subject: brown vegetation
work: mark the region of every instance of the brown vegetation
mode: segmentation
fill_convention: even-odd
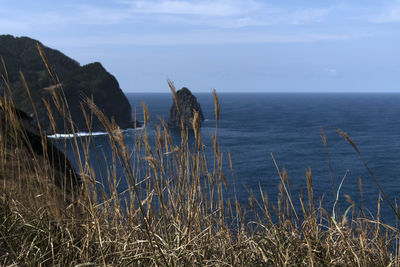
[[[66,266],[310,266],[399,266],[399,229],[382,224],[378,214],[376,219],[354,218],[347,212],[341,216],[332,217],[313,196],[311,169],[306,172],[307,196],[294,200],[290,194],[289,179],[284,169],[277,168],[281,181],[279,200],[272,205],[260,187],[260,199],[250,195],[249,202],[255,215],[253,220],[248,221],[242,208],[237,200],[229,201],[223,197],[224,188],[230,184],[222,172],[222,155],[217,142],[219,111],[218,95],[214,92],[216,119],[217,123],[213,140],[214,157],[212,165],[208,167],[199,127],[198,114],[194,115],[193,124],[195,139],[194,148],[189,145],[187,129],[181,128],[181,144],[174,144],[165,122],[161,120],[159,126],[145,127],[153,122],[144,104],[144,129],[135,133],[133,151],[127,149],[124,137],[116,124],[106,118],[90,99],[85,102],[92,114],[83,113],[89,126],[93,116],[98,117],[109,134],[109,143],[112,148],[112,163],[108,168],[106,180],[110,193],[94,190],[99,179],[90,164],[88,149],[93,139],[89,137],[70,139],[75,148],[77,157],[84,155],[79,161],[78,171],[83,182],[70,193],[61,186],[54,185],[54,167],[47,156],[30,153],[24,142],[24,132],[15,114],[10,96],[2,99],[1,106],[6,107],[5,120],[1,121],[0,156],[1,191],[0,196],[0,261],[1,265]],[[115,170],[117,161],[122,165],[129,186],[128,193],[130,201],[121,201],[122,195],[116,188],[121,177],[117,177]],[[151,128],[156,134],[154,140],[149,140],[147,133]],[[301,212],[293,208],[295,200],[302,207]],[[55,102],[60,105],[62,98],[54,95]],[[169,82],[172,93],[176,97],[174,85]],[[73,126],[67,112],[64,119]],[[47,142],[46,136],[42,135],[43,145]],[[7,85],[7,77],[2,79]],[[82,141],[83,147],[77,144]]]

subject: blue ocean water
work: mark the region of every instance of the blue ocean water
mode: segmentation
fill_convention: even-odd
[[[379,193],[376,185],[354,149],[336,130],[341,129],[348,134],[357,146],[369,167],[374,173],[390,200],[394,202],[400,191],[400,94],[244,94],[221,93],[219,97],[221,109],[218,133],[219,144],[226,160],[228,151],[231,152],[235,175],[238,199],[244,206],[248,205],[249,191],[259,197],[260,188],[269,195],[269,199],[272,203],[277,200],[280,179],[271,155],[274,156],[280,168],[285,168],[289,176],[291,192],[298,208],[301,187],[306,193],[306,169],[311,168],[315,199],[323,199],[324,206],[329,213],[335,198],[332,186],[327,155],[321,137],[321,126],[327,135],[328,151],[331,163],[334,185],[336,189],[347,171],[347,175],[340,190],[339,203],[343,212],[350,205],[345,199],[344,195],[349,195],[357,205],[366,207],[375,217]],[[163,93],[128,93],[127,97],[136,111],[138,119],[142,120],[141,102],[145,102],[155,122],[158,115],[167,121],[172,99],[171,94]],[[201,131],[206,146],[211,154],[212,148],[211,136],[215,130],[215,121],[213,95],[199,92],[196,96],[201,105],[205,118]],[[395,214],[383,200],[381,214],[384,221],[392,224],[396,223]],[[96,135],[97,150],[104,148],[108,138]],[[227,176],[231,178],[227,160],[224,163]],[[361,198],[358,179],[362,180],[363,198]],[[227,197],[233,197],[233,190],[228,188]]]

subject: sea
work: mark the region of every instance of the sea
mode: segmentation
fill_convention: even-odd
[[[306,171],[311,170],[314,198],[317,205],[321,204],[328,213],[333,215],[333,206],[338,198],[334,215],[343,214],[348,207],[353,206],[347,217],[363,208],[369,217],[376,218],[379,199],[381,199],[380,216],[382,222],[397,226],[396,216],[384,196],[394,204],[398,199],[400,192],[400,94],[352,93],[218,93],[221,111],[218,127],[218,143],[224,159],[224,171],[230,183],[235,180],[236,192],[229,185],[225,193],[227,199],[232,199],[236,196],[243,207],[249,209],[249,195],[261,199],[260,191],[267,193],[270,203],[274,204],[278,199],[280,179],[279,172],[286,170],[290,183],[290,190],[296,210],[300,211],[300,196],[302,191],[307,192]],[[167,121],[172,103],[172,95],[168,93],[126,93],[139,121],[143,121],[142,103],[146,104],[155,124],[159,124],[158,116]],[[211,137],[215,132],[216,122],[213,95],[209,93],[195,93],[205,118],[200,131],[208,154],[212,155],[213,146]],[[95,145],[91,147],[92,158],[97,158],[93,162],[99,173],[98,177],[105,176],[107,164],[94,155],[111,153],[106,135],[98,133],[94,137]],[[124,132],[126,142],[133,142],[134,129]],[[234,172],[230,171],[227,153],[231,153]],[[345,132],[354,144],[352,144],[338,133],[338,129]],[[72,147],[66,147],[69,158],[76,156]],[[118,190],[123,191],[128,187],[122,180]],[[380,184],[385,196],[379,190],[376,181]],[[323,141],[322,135],[326,136],[326,147]],[[148,133],[152,139],[151,124]],[[58,140],[65,137],[57,136]],[[179,131],[172,134],[179,135]]]

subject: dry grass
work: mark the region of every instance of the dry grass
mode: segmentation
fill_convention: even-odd
[[[85,102],[93,114],[84,114],[89,125],[94,114],[100,119],[109,135],[109,143],[112,148],[112,160],[104,182],[108,184],[109,192],[96,190],[96,181],[100,181],[90,163],[89,156],[89,144],[94,141],[91,137],[70,139],[80,163],[77,170],[82,180],[71,194],[63,183],[56,186],[53,181],[64,178],[63,173],[55,170],[47,155],[36,155],[26,142],[26,133],[14,111],[11,93],[0,100],[0,107],[4,115],[0,127],[0,173],[1,177],[0,212],[0,264],[6,266],[251,266],[399,266],[399,230],[381,223],[378,214],[376,219],[339,214],[325,211],[313,195],[311,170],[306,171],[307,196],[293,199],[291,195],[289,179],[285,170],[276,165],[281,181],[279,200],[273,204],[269,203],[268,196],[260,189],[260,197],[249,196],[249,202],[255,215],[249,221],[237,200],[229,201],[224,198],[224,188],[230,184],[222,172],[222,155],[219,149],[217,135],[219,112],[218,95],[214,92],[216,119],[217,123],[213,141],[214,159],[207,162],[196,114],[193,121],[195,140],[194,146],[189,144],[187,130],[181,129],[181,145],[175,145],[164,121],[153,127],[147,127],[135,133],[133,150],[127,148],[125,138],[116,124],[106,118],[89,98]],[[121,201],[121,193],[116,190],[121,177],[117,177],[115,170],[117,162],[121,165],[129,186],[128,193],[130,201]],[[64,112],[66,124],[71,125],[72,134],[74,130],[63,95],[53,95],[59,112]],[[154,123],[144,104],[144,126]],[[146,132],[153,128],[155,139],[150,141]],[[175,97],[175,89],[173,83],[168,83]],[[46,136],[42,135],[42,144],[47,145]],[[8,87],[7,76],[3,75],[4,84]],[[294,209],[295,203],[299,204],[301,210]],[[51,68],[46,64],[53,78]],[[54,85],[61,82],[54,80]]]

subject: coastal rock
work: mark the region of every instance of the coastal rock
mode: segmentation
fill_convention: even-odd
[[[176,92],[178,105],[179,105],[183,118],[184,124],[184,128],[193,129],[192,122],[194,115],[194,111],[198,111],[200,126],[202,121],[204,121],[204,117],[200,105],[197,101],[196,97],[192,94],[188,88],[184,87]],[[180,115],[177,109],[175,101],[173,99],[173,103],[170,110],[170,115],[168,121],[168,128],[181,128]]]
[[[0,136],[4,137],[6,147],[11,151],[22,153],[26,156],[19,160],[22,160],[23,164],[28,165],[32,164],[34,167],[35,161],[40,161],[44,165],[48,164],[49,168],[50,169],[54,170],[52,178],[54,179],[54,184],[69,193],[72,193],[74,188],[80,184],[81,178],[71,163],[62,151],[61,151],[47,139],[45,143],[43,143],[43,135],[35,125],[33,119],[23,111],[10,107],[7,103],[6,106],[0,96],[0,122],[2,127],[0,127]],[[5,164],[1,170],[5,173],[0,173],[1,178],[9,178],[8,174],[13,172],[18,173],[13,164]],[[19,145],[15,138],[16,131],[25,136],[19,140],[23,141]],[[15,114],[15,116],[11,116],[10,112]],[[5,106],[9,107],[6,109],[3,107]]]
[[[82,112],[81,102],[87,97],[92,98],[101,111],[109,118],[113,118],[121,128],[134,128],[134,123],[131,117],[131,105],[120,88],[116,78],[105,70],[103,66],[97,62],[82,66],[77,62],[58,51],[44,46],[36,40],[26,37],[16,37],[9,35],[0,35],[0,57],[4,58],[7,72],[1,66],[0,74],[7,77],[11,88],[15,106],[30,115],[36,114],[21,78],[19,71],[21,70],[26,80],[36,110],[41,127],[48,135],[54,132],[48,112],[49,106],[52,111],[57,132],[62,133],[68,132],[70,123],[65,121],[62,111],[54,102],[54,94],[58,95],[68,103],[68,108],[76,131],[87,131],[90,127],[94,132],[103,130],[102,124],[97,120],[96,116],[91,116],[89,111],[86,107],[89,117],[94,117],[89,128]],[[39,44],[56,76],[58,81],[54,82],[49,74],[35,44]],[[6,84],[0,83],[0,95],[7,94],[8,90]],[[50,103],[47,108],[43,101]],[[37,124],[36,116],[31,116]]]

